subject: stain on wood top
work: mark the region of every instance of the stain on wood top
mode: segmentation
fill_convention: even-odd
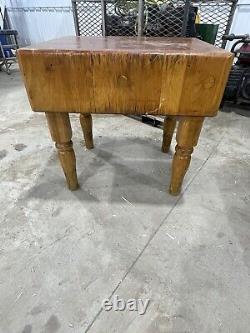
[[[81,37],[69,36],[45,42],[32,46],[21,49],[19,52],[27,51],[38,52],[53,52],[58,53],[63,52],[113,52],[137,53],[156,54],[186,54],[209,55],[214,56],[223,54],[229,54],[224,50],[204,42],[195,38],[178,38],[156,37],[126,37],[122,36],[104,37]]]

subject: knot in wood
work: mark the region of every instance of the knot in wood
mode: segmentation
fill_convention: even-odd
[[[119,75],[117,80],[118,86],[123,87],[127,86],[129,82],[128,77],[126,75],[122,74],[120,75]]]
[[[205,89],[209,89],[213,87],[214,87],[215,83],[215,78],[213,76],[209,76],[205,81],[204,83],[204,87]]]

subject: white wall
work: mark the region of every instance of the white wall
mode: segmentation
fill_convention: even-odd
[[[52,39],[75,34],[75,31],[73,18],[73,14],[69,7],[71,7],[71,1],[69,0],[6,0],[6,7],[9,8],[8,13],[12,27],[18,31],[19,35],[19,42],[21,46],[37,43]],[[23,11],[15,10],[16,7],[37,7],[58,7],[55,11],[47,11],[43,10],[29,11],[31,10]],[[63,10],[59,8],[64,6]]]
[[[4,13],[4,9],[5,1],[4,0],[0,0],[0,6],[2,13],[3,15]],[[0,17],[0,27],[3,28],[3,22],[1,14]]]
[[[230,33],[234,33],[235,35],[244,34],[250,34],[250,0],[239,0],[238,5],[237,5],[234,17],[230,31]],[[230,50],[231,46],[234,42],[228,42],[227,45],[226,49]]]
[[[24,7],[51,6],[51,7],[56,6],[71,6],[71,0],[5,0],[7,8],[8,7]]]

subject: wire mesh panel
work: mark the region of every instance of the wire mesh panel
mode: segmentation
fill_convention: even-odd
[[[169,37],[178,36],[184,36],[199,37],[196,30],[195,22],[218,25],[218,30],[215,43],[216,46],[224,47],[225,43],[222,40],[222,36],[229,32],[237,0],[139,0],[72,0],[76,29],[78,35],[106,35],[113,36],[117,35],[132,36],[165,36]]]
[[[172,0],[156,2],[146,1],[141,5],[142,13],[139,12],[140,8],[139,1],[118,0],[113,2],[106,2],[106,35],[126,35],[131,36],[135,35],[156,36],[178,36],[185,35],[186,28],[187,14],[186,0]],[[139,19],[141,14],[142,19],[140,23]],[[142,25],[140,30],[140,24]]]
[[[115,1],[106,1],[105,22],[106,35],[111,36],[134,36],[138,35],[138,1],[134,0],[130,1],[119,0]]]
[[[221,47],[225,47],[226,42],[222,41],[222,35],[229,33],[237,2],[233,0],[228,1],[226,0],[210,0],[208,1],[202,0],[200,1],[194,1],[193,4],[196,7],[198,7],[198,15],[200,19],[200,23],[206,23],[217,24],[219,25],[217,34],[215,42],[215,45]]]
[[[72,3],[75,23],[76,31],[77,35],[88,36],[100,36],[103,34],[102,29],[102,5],[101,1],[97,0],[87,0],[81,1],[73,0]]]
[[[167,37],[180,36],[185,35],[186,29],[187,18],[188,10],[185,0],[172,0],[158,3],[145,2],[144,11],[144,34],[147,36],[169,36]]]
[[[189,0],[163,0],[152,2],[152,0],[147,1],[141,0],[72,0],[73,9],[76,29],[78,35],[115,35],[134,36],[138,35],[153,36],[178,36],[185,35],[187,26],[189,6]]]

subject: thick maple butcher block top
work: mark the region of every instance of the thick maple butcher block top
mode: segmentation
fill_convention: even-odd
[[[214,116],[218,110],[232,61],[232,57],[230,53],[194,38],[161,38],[109,37],[71,37],[58,39],[21,49],[17,52],[31,106],[34,111],[96,113],[148,114],[199,116]]]

